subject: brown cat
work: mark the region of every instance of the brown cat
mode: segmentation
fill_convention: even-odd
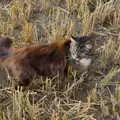
[[[82,37],[71,37],[70,39],[66,40],[60,40],[54,41],[48,44],[42,45],[32,45],[28,47],[17,49],[11,52],[10,53],[8,49],[8,53],[0,58],[2,61],[2,65],[5,70],[8,71],[9,75],[10,76],[14,78],[13,81],[15,87],[20,86],[28,86],[31,81],[34,75],[45,76],[52,77],[58,74],[59,72],[59,76],[62,78],[66,76],[67,74],[69,64],[73,66],[73,68],[80,70],[80,69],[85,70],[88,68],[92,61],[90,54],[93,46],[91,41],[93,37],[85,36]],[[2,46],[2,44],[0,43],[1,44],[0,46]],[[4,54],[4,49],[3,52]]]

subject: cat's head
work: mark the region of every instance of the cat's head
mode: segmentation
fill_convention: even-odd
[[[70,61],[73,67],[74,68],[79,70],[80,69],[85,70],[90,66],[92,62],[92,58],[91,55],[92,57],[92,52],[93,46],[92,37],[87,36],[77,37],[73,37],[72,35],[71,39],[70,48],[69,46],[70,56]]]

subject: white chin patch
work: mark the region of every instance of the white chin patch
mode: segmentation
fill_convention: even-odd
[[[92,60],[93,59],[87,58],[89,59],[85,58],[82,58],[80,61],[80,63],[82,66],[86,68],[91,64]]]

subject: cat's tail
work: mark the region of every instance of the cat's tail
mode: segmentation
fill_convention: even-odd
[[[11,46],[12,48],[12,43],[13,43],[11,38],[7,37],[0,37],[0,62],[8,57],[10,52]]]

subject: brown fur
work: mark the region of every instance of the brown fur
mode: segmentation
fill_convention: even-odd
[[[68,62],[67,58],[68,52],[68,48],[71,41],[69,40],[57,40],[59,41],[52,42],[52,43],[40,46],[41,45],[36,45],[24,48],[19,49],[14,51],[9,57],[5,58],[2,62],[3,67],[8,71],[10,76],[14,77],[14,80],[13,80],[15,87],[19,85],[20,86],[27,86],[31,81],[34,75],[38,75],[52,77],[58,74],[59,73],[61,77],[65,76],[67,67],[68,67]]]

